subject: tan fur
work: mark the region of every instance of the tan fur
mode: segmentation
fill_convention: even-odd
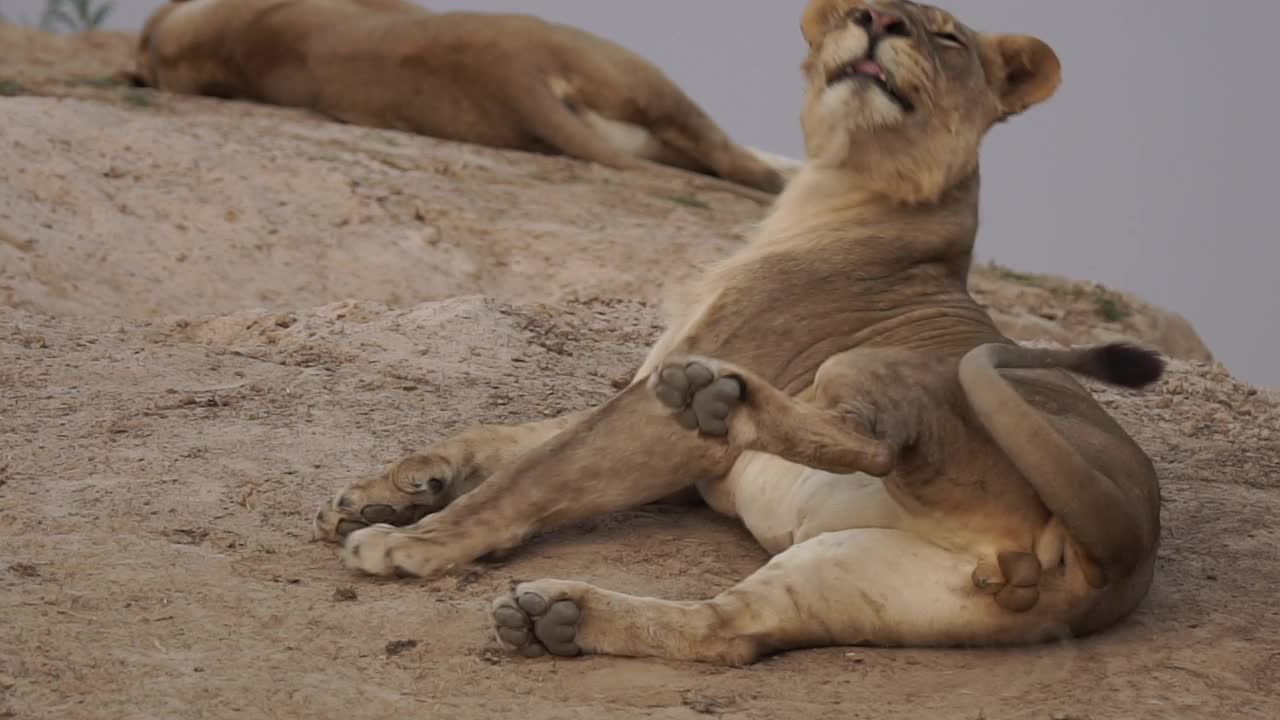
[[[143,29],[136,57],[136,82],[163,90],[310,108],[343,122],[408,131],[445,139],[526,151],[560,153],[623,170],[657,163],[716,176],[765,193],[777,193],[785,182],[778,171],[735,143],[679,88],[653,64],[618,45],[578,29],[523,15],[472,13],[433,14],[402,0],[176,0],[154,12]]]
[[[739,518],[774,558],[748,579],[707,601],[681,602],[623,595],[576,582],[544,579],[523,584],[494,601],[493,620],[501,642],[527,655],[589,652],[744,664],[776,650],[836,644],[983,645],[1028,643],[1096,632],[1121,620],[1143,599],[1151,582],[1159,527],[1158,485],[1149,459],[1067,371],[1138,385],[1155,377],[1128,378],[1107,348],[1057,352],[1022,350],[999,333],[965,287],[977,228],[979,145],[988,128],[1051,96],[1059,81],[1059,63],[1050,48],[1034,38],[980,35],[938,9],[903,1],[813,0],[804,16],[808,93],[802,117],[809,157],[745,249],[710,272],[684,296],[632,385],[607,403],[561,424],[469,430],[465,451],[447,441],[429,454],[484,480],[443,509],[406,528],[376,525],[347,534],[342,557],[350,566],[372,574],[438,575],[493,551],[511,549],[536,532],[662,498],[694,486],[712,509]],[[881,64],[899,103],[867,77],[840,81],[840,70],[869,56]],[[316,519],[320,533],[336,538],[341,517],[361,523],[357,510],[334,501]],[[898,17],[896,31],[871,42],[869,10]],[[500,461],[467,462],[499,446]],[[385,485],[394,470],[359,487]]]

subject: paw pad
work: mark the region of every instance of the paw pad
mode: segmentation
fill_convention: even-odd
[[[664,405],[676,411],[675,418],[686,429],[699,431],[710,436],[722,437],[728,434],[728,416],[741,400],[743,393],[742,380],[729,375],[718,377],[712,368],[698,360],[666,366],[658,373],[654,387],[655,396]]]
[[[577,605],[571,600],[562,600],[551,602],[538,593],[524,592],[513,598],[509,597],[500,601],[492,612],[498,639],[527,658],[540,657],[548,653],[562,657],[571,657],[580,654],[581,650],[575,642],[580,611]]]

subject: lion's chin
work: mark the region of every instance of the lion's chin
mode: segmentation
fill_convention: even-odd
[[[914,104],[901,92],[893,86],[885,72],[878,63],[868,61],[854,62],[840,67],[827,78],[827,88],[829,92],[844,90],[864,94],[872,93],[881,95],[889,99],[905,113],[909,114],[914,111]]]
[[[899,102],[870,83],[862,82],[855,83],[839,82],[826,88],[820,96],[818,111],[829,120],[826,124],[830,127],[838,126],[847,132],[862,133],[899,127],[907,123],[911,115]]]

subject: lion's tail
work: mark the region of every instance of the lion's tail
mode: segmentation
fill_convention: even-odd
[[[1160,379],[1166,364],[1158,354],[1132,345],[1117,343],[1081,349],[1063,350],[1025,348],[1009,344],[988,344],[973,349],[962,358],[958,376],[973,410],[998,445],[1030,483],[1051,512],[1060,518],[1081,548],[1108,574],[1127,575],[1141,559],[1141,549],[1152,545],[1154,532],[1124,489],[1090,465],[1038,410],[1028,404],[998,371],[1002,369],[1064,369],[1116,385],[1139,388]]]

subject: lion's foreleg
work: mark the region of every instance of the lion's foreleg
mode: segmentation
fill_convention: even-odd
[[[339,542],[354,530],[378,523],[409,525],[430,513],[438,511],[475,488],[500,468],[515,462],[525,453],[545,442],[584,416],[586,412],[577,412],[554,418],[512,426],[480,426],[467,429],[436,444],[426,451],[402,458],[379,474],[364,477],[342,489],[322,505],[313,520],[316,538]]]
[[[434,575],[493,552],[512,548],[535,533],[564,526],[597,514],[633,507],[668,497],[700,480],[724,474],[732,464],[733,452],[723,445],[689,434],[669,420],[668,413],[645,387],[636,384],[508,465],[501,467],[489,479],[442,510],[409,527],[373,526],[350,534],[345,545],[344,558],[349,565],[372,574],[406,573],[419,576]]]
[[[896,433],[886,438],[872,435],[877,423],[874,405],[867,403],[811,403],[797,400],[745,369],[708,358],[674,358],[666,362],[651,376],[648,385],[661,402],[675,411],[678,424],[707,436],[726,438],[731,448],[767,453],[807,467],[843,474],[859,472],[881,477],[892,471],[897,450]]]

